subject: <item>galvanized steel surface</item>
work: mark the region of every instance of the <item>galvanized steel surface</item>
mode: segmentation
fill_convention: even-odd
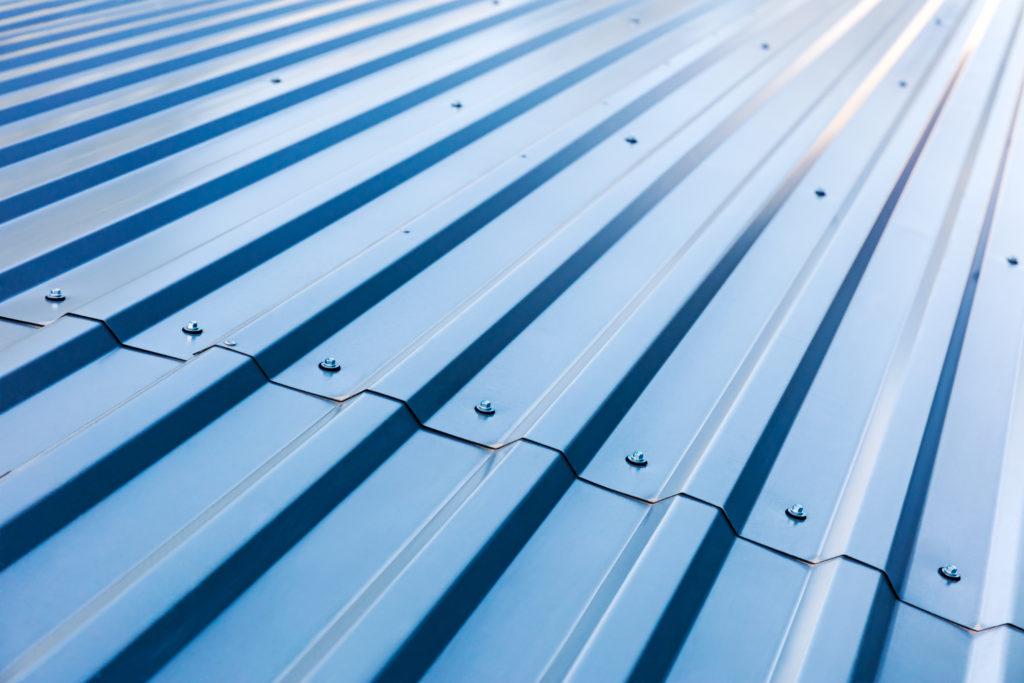
[[[1021,0],[842,0],[835,2],[724,0],[16,0],[0,4],[0,588],[0,679],[435,680],[1020,680],[1024,675],[1024,427],[1023,118],[1024,42]]]

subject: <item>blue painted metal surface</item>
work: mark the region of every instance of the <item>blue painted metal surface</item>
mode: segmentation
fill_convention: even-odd
[[[1024,270],[1024,149],[1022,0],[772,0],[195,0],[191,1],[12,0],[0,6],[0,680],[808,680],[1019,680],[1024,677],[1024,538]],[[938,572],[955,563],[958,581]]]

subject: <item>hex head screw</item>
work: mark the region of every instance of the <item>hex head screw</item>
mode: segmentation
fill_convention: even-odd
[[[962,576],[958,567],[954,564],[947,564],[939,568],[939,573],[945,578],[950,581],[956,582],[961,580]]]
[[[187,334],[192,335],[198,335],[202,333],[203,329],[198,322],[193,320],[194,321],[189,321],[182,327],[182,331]]]
[[[320,369],[330,372],[337,372],[341,370],[341,365],[334,357],[328,356],[319,362]]]
[[[489,416],[495,414],[495,408],[492,402],[486,399],[482,399],[476,404],[475,408],[476,412],[482,415]]]
[[[64,301],[67,298],[61,288],[51,288],[45,296],[45,299],[49,301],[56,302]]]
[[[804,521],[807,517],[807,512],[805,508],[802,504],[793,504],[785,510],[787,516],[796,521]]]
[[[648,465],[648,461],[642,450],[634,450],[633,452],[625,456],[626,461],[631,465],[635,467],[645,467]]]

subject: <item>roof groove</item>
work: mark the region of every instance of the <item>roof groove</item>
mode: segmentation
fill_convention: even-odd
[[[438,13],[438,8],[428,8],[321,41],[209,78],[144,99],[133,104],[40,134],[4,148],[0,157],[0,162],[5,166],[95,135],[102,132],[189,102],[231,86],[315,58],[346,46]],[[442,5],[442,11],[449,5]]]
[[[85,262],[193,212],[287,166],[380,122],[384,118],[446,90],[452,85],[574,31],[607,16],[609,11],[603,10],[544,35],[533,38],[479,65],[465,69],[462,73],[433,83],[351,119],[342,122],[319,134],[296,143],[260,160],[121,220],[19,266],[9,269],[0,276],[0,288],[8,296],[50,278],[57,272]],[[346,193],[296,219],[308,224],[320,220],[299,233],[295,222],[282,226],[274,235],[289,234],[280,250],[326,226],[323,221],[334,221],[390,189],[402,180],[436,162],[442,150],[450,153],[518,113],[516,105],[527,100],[525,95],[489,121],[484,119],[461,135],[454,134],[409,159],[386,176],[382,173],[351,189]],[[565,79],[569,85],[606,61],[598,59],[577,71],[576,76]],[[239,271],[218,264],[218,271],[237,276]],[[529,98],[538,101],[547,93],[541,90]],[[248,251],[270,240],[265,238],[263,242],[253,241]],[[152,307],[148,302],[141,302],[140,307]],[[429,47],[436,46],[436,41],[427,41]]]
[[[43,22],[55,18],[60,18],[98,11],[128,3],[131,0],[109,0],[105,2],[91,3],[85,4],[81,7],[40,16],[25,18],[8,24],[0,25],[0,31],[8,31]],[[53,2],[43,3],[25,8],[21,8],[0,12],[0,19],[5,19],[49,8],[72,3],[55,0]]]
[[[147,65],[133,71],[112,76],[0,109],[0,123],[6,124],[43,113],[157,76],[191,66],[241,50],[319,26],[326,22],[346,19],[360,11],[346,8],[325,16],[314,17],[301,22],[230,42],[217,44],[205,50],[186,53],[168,60]],[[76,74],[94,67],[99,67],[145,53],[147,46],[143,45],[89,59],[85,59],[63,66],[1,81],[0,85],[9,93],[45,84],[51,80]],[[168,39],[153,42],[153,49],[177,45],[177,40]],[[454,0],[441,7],[448,8],[464,4],[470,0]],[[364,5],[372,10],[377,4],[392,2],[396,0],[379,0]],[[312,0],[318,3],[332,0]]]
[[[530,444],[557,453],[565,466],[569,469],[574,479],[617,496],[623,496],[647,506],[655,507],[679,496],[712,508],[718,512],[734,537],[753,544],[791,560],[812,566],[843,560],[861,564],[882,575],[895,600],[920,610],[936,618],[955,623],[952,619],[934,612],[901,597],[894,584],[884,570],[847,555],[839,555],[814,562],[789,554],[784,550],[767,545],[755,539],[744,537],[742,533],[733,523],[724,509],[714,503],[686,493],[679,493],[654,502],[636,497],[628,493],[615,490],[597,482],[590,481],[576,472],[571,462],[558,450],[546,445],[528,440],[524,438],[504,445],[497,449],[465,440],[459,436],[439,431],[419,422],[406,403],[400,399],[381,394],[372,390],[366,390],[341,402],[327,399],[337,407],[321,418],[301,435],[296,437],[286,447],[279,450],[271,460],[259,469],[266,474],[273,467],[273,463],[278,463],[289,454],[300,448],[303,440],[313,437],[327,422],[337,416],[337,410],[354,401],[364,394],[368,396],[377,396],[388,401],[401,405],[405,410],[400,413],[405,415],[404,421],[416,421],[415,429],[422,432],[435,434],[445,439],[463,443],[478,449],[485,449],[503,457],[502,451],[507,452],[519,444]],[[2,528],[6,533],[4,537],[7,544],[15,537],[11,531],[15,526],[22,524],[21,519],[25,514],[20,514],[13,519],[9,519]],[[381,427],[381,434],[408,438],[408,429],[396,430],[390,421],[386,426]],[[965,624],[957,624],[976,633],[1006,626],[1018,630],[1022,630],[1014,624],[998,624],[979,629]],[[4,548],[3,563],[7,565],[19,558],[7,555],[11,550],[11,545]],[[379,439],[372,439],[372,436],[356,447],[353,451],[363,450],[370,443],[379,444]],[[218,413],[205,413],[205,417],[212,418],[205,424],[210,424],[219,417]],[[301,390],[276,384],[286,391],[302,393]],[[222,510],[226,508],[227,502],[216,504],[215,509]],[[144,351],[123,347],[131,353],[147,353]],[[209,409],[213,404],[208,401],[203,401],[203,409]],[[199,529],[198,522],[193,522],[188,526],[194,530]],[[83,624],[85,619],[76,617],[74,623]],[[229,495],[234,498],[240,495],[233,490]],[[322,646],[311,646],[314,650],[323,651]],[[265,376],[262,381],[271,384],[275,384]],[[230,410],[233,405],[229,404],[222,409]],[[210,519],[210,514],[204,514],[203,518]],[[684,581],[684,585],[692,585],[692,582]],[[715,552],[721,551],[721,547],[716,547]],[[59,490],[47,495],[59,494]],[[101,331],[100,327],[89,328]],[[395,419],[399,422],[403,421],[400,417]],[[255,480],[250,476],[250,484]],[[465,495],[461,495],[461,500],[465,500]],[[177,425],[182,425],[181,421],[177,421]],[[291,526],[291,533],[296,530]],[[162,550],[160,555],[167,555]],[[112,410],[109,414],[116,416]],[[325,400],[317,396],[317,400]],[[146,565],[152,565],[147,560]],[[308,664],[302,667],[308,669]],[[249,361],[253,360],[245,355]],[[40,541],[33,541],[38,545]],[[180,544],[179,540],[173,543]],[[244,355],[234,351],[238,355]]]
[[[1024,0],[772,0],[500,0],[187,0],[183,3],[32,0],[0,9],[0,81],[19,87],[0,97],[0,545],[0,679],[17,680],[108,678],[279,680],[1016,680],[1024,677],[1020,394],[1024,386],[1023,198],[1005,190],[1023,181]]]
[[[69,64],[43,68],[23,77],[2,82],[12,91],[20,89],[20,84],[35,85],[51,78],[56,78],[128,58],[164,47],[199,38],[249,24],[287,14],[296,10],[326,4],[332,0],[303,0],[295,3],[201,27],[148,42],[130,46],[89,58],[85,58]],[[0,60],[0,69],[12,70],[73,52],[75,48],[65,49],[59,47],[27,55]],[[114,43],[121,35],[109,35],[99,44]],[[128,31],[127,37],[139,36],[139,31]],[[183,17],[169,25],[179,25]],[[201,13],[197,18],[204,18]]]
[[[701,497],[683,492],[674,494],[652,501],[624,491],[617,490],[597,481],[592,481],[581,475],[566,454],[557,448],[523,437],[497,447],[468,440],[459,435],[433,428],[419,420],[406,401],[398,397],[387,395],[371,389],[366,389],[356,394],[341,400],[309,394],[335,403],[339,408],[363,395],[373,395],[401,404],[406,410],[409,418],[416,422],[417,429],[472,446],[493,451],[502,451],[515,446],[520,443],[533,445],[558,453],[572,472],[574,478],[591,486],[605,490],[616,495],[624,496],[641,503],[654,506],[680,496],[717,510],[728,525],[733,536],[795,561],[814,566],[842,559],[864,565],[883,576],[894,598],[898,601],[940,619],[954,623],[958,623],[952,619],[902,597],[895,581],[883,567],[876,566],[844,553],[813,561],[789,553],[783,549],[777,548],[751,537],[744,536],[740,528],[734,524],[725,508]],[[978,633],[997,628],[1007,627],[1019,630],[1024,630],[1012,623],[988,625],[980,629],[967,624],[957,624],[973,632]],[[265,381],[290,391],[305,393],[300,389],[275,382],[260,369]],[[56,381],[46,377],[32,376],[33,382],[42,382],[44,386],[52,386]],[[118,342],[121,347],[133,353],[152,353],[145,350],[127,346]],[[284,453],[295,450],[298,439],[286,450],[281,450],[274,460],[280,460]],[[250,359],[259,368],[254,358],[233,349],[226,349]],[[90,331],[111,333],[98,321],[103,329],[90,327]],[[40,367],[40,363],[35,363],[28,368]],[[75,314],[69,314],[69,318],[76,318]],[[305,435],[312,433],[312,426]],[[44,387],[37,387],[37,392]],[[199,353],[211,350],[209,348]]]
[[[964,286],[963,293],[924,431],[916,457],[897,525],[896,538],[886,563],[898,584],[904,580],[911,559],[909,550],[916,545],[922,524],[927,485],[932,473],[955,379],[980,275],[982,259],[987,249],[995,208],[1003,188],[1003,180],[1014,131],[1012,124],[1006,131],[1003,149],[972,259],[970,272]],[[1024,18],[1024,3],[1017,12],[1013,31],[991,87],[984,108],[988,115],[981,119],[973,137],[970,161],[965,165],[961,183],[966,183],[967,174],[973,170],[977,150],[991,122],[993,108],[1012,50],[1022,44],[1017,42],[1020,26]],[[1024,91],[1024,79],[1020,79],[1010,118],[1011,123],[1017,120]]]
[[[152,12],[123,16],[99,23],[80,27],[61,32],[53,31],[36,37],[13,42],[6,42],[2,45],[4,54],[60,41],[89,33],[178,12],[184,12],[191,8],[207,6],[207,10],[190,14],[185,14],[159,22],[137,26],[114,33],[101,34],[92,38],[70,43],[31,53],[32,58],[42,54],[58,55],[101,44],[105,41],[109,41],[175,26],[180,22],[211,17],[237,9],[267,4],[276,0],[243,0],[231,3],[224,2],[218,6],[210,7],[211,3],[207,0],[193,0],[192,2],[180,3],[170,7],[160,7]]]

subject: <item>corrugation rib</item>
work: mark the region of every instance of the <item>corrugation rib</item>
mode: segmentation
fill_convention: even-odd
[[[1024,658],[1016,446],[1019,369],[1024,271],[1007,255],[1024,253],[1011,186],[1020,174],[1021,0],[845,0],[841,3],[732,0],[189,0],[174,5],[103,0],[29,0],[0,8],[0,261],[0,594],[0,678],[7,680],[795,680],[1024,679]],[[961,580],[946,582],[936,569],[960,563]],[[990,431],[965,454],[974,421]],[[972,503],[939,520],[946,500]],[[181,325],[193,318],[205,331],[188,336]]]

